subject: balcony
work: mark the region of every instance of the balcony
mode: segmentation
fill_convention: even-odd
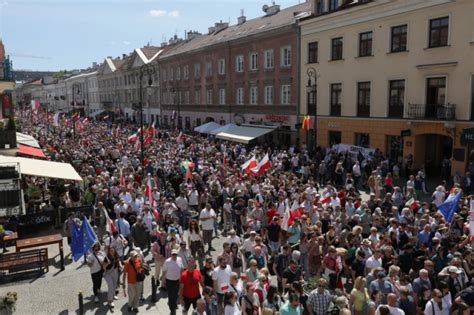
[[[292,115],[296,114],[297,109],[296,105],[228,105],[212,105],[182,104],[179,105],[175,104],[162,104],[160,108],[164,111],[169,111],[178,110],[178,109],[182,112],[188,111],[193,112],[206,112],[229,113],[233,113],[240,112],[238,113],[259,114],[265,115],[269,114]]]
[[[341,105],[339,104],[335,105],[331,105],[330,108],[330,116],[337,116],[335,117],[341,116]]]
[[[456,104],[408,104],[406,115],[406,118],[410,119],[427,120],[434,120],[449,121],[456,120]]]

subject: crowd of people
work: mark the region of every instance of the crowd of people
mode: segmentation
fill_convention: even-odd
[[[87,259],[92,278],[94,299],[98,304],[102,278],[107,282],[107,302],[111,311],[120,289],[127,294],[129,311],[136,312],[144,296],[143,280],[153,275],[158,289],[166,292],[170,314],[176,314],[179,304],[184,313],[215,315],[302,314],[320,315],[333,314],[423,314],[427,315],[470,314],[474,304],[474,251],[466,224],[469,220],[469,173],[458,181],[440,181],[432,195],[424,171],[406,168],[403,161],[390,161],[379,151],[363,157],[320,147],[312,157],[297,148],[279,148],[268,145],[247,146],[169,130],[143,130],[147,139],[142,163],[140,141],[130,141],[130,136],[137,133],[137,126],[101,121],[86,122],[74,135],[70,130],[75,118],[64,121],[47,134],[41,116],[36,121],[24,122],[22,131],[38,138],[53,160],[71,162],[84,179],[82,183],[55,182],[55,187],[61,187],[58,202],[65,205],[93,204],[95,209],[92,219],[100,242],[95,245]],[[258,160],[269,154],[271,166],[263,175],[256,176],[240,167],[253,156]],[[437,210],[449,196],[463,190],[459,208],[451,220]],[[72,215],[65,224],[67,234],[75,220]],[[111,233],[108,227],[109,217],[116,228]],[[222,248],[216,246],[216,237],[222,241]]]

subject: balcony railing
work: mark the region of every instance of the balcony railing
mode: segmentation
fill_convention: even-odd
[[[331,105],[330,108],[330,115],[333,116],[341,116],[341,105],[339,104],[337,105]]]
[[[411,119],[439,120],[446,120],[444,121],[456,120],[456,104],[408,104],[406,118]]]
[[[404,110],[404,106],[389,106],[389,118],[403,118]]]
[[[370,106],[358,105],[357,108],[357,117],[370,117]]]

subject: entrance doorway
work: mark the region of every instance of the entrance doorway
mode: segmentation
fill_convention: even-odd
[[[415,158],[417,167],[425,166],[426,174],[430,176],[437,176],[441,175],[442,166],[442,162],[445,158],[449,159],[452,157],[453,145],[453,139],[447,136],[435,134],[427,134],[423,135],[417,136],[416,141],[416,149]]]

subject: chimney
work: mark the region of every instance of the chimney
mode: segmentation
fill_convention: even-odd
[[[238,23],[236,24],[241,25],[246,22],[246,17],[244,15],[244,11],[245,10],[241,9],[241,14],[239,18],[238,16]]]
[[[215,33],[217,33],[225,29],[229,26],[229,23],[222,22],[222,19],[220,22],[216,23],[215,24]]]
[[[93,62],[92,64],[92,68],[96,68],[98,64],[96,63],[98,62]]]
[[[122,59],[125,59],[127,56],[127,54],[122,54]]]
[[[280,5],[276,5],[273,1],[271,6],[265,5],[263,6],[262,10],[266,13],[265,16],[271,16],[277,14],[280,10]]]
[[[187,34],[186,39],[189,40],[190,40],[202,34],[196,31],[188,31]]]
[[[165,41],[161,43],[160,46],[163,47],[167,46],[167,42]]]
[[[208,33],[209,35],[214,33],[215,32],[215,28],[216,27],[212,26],[208,28]]]

